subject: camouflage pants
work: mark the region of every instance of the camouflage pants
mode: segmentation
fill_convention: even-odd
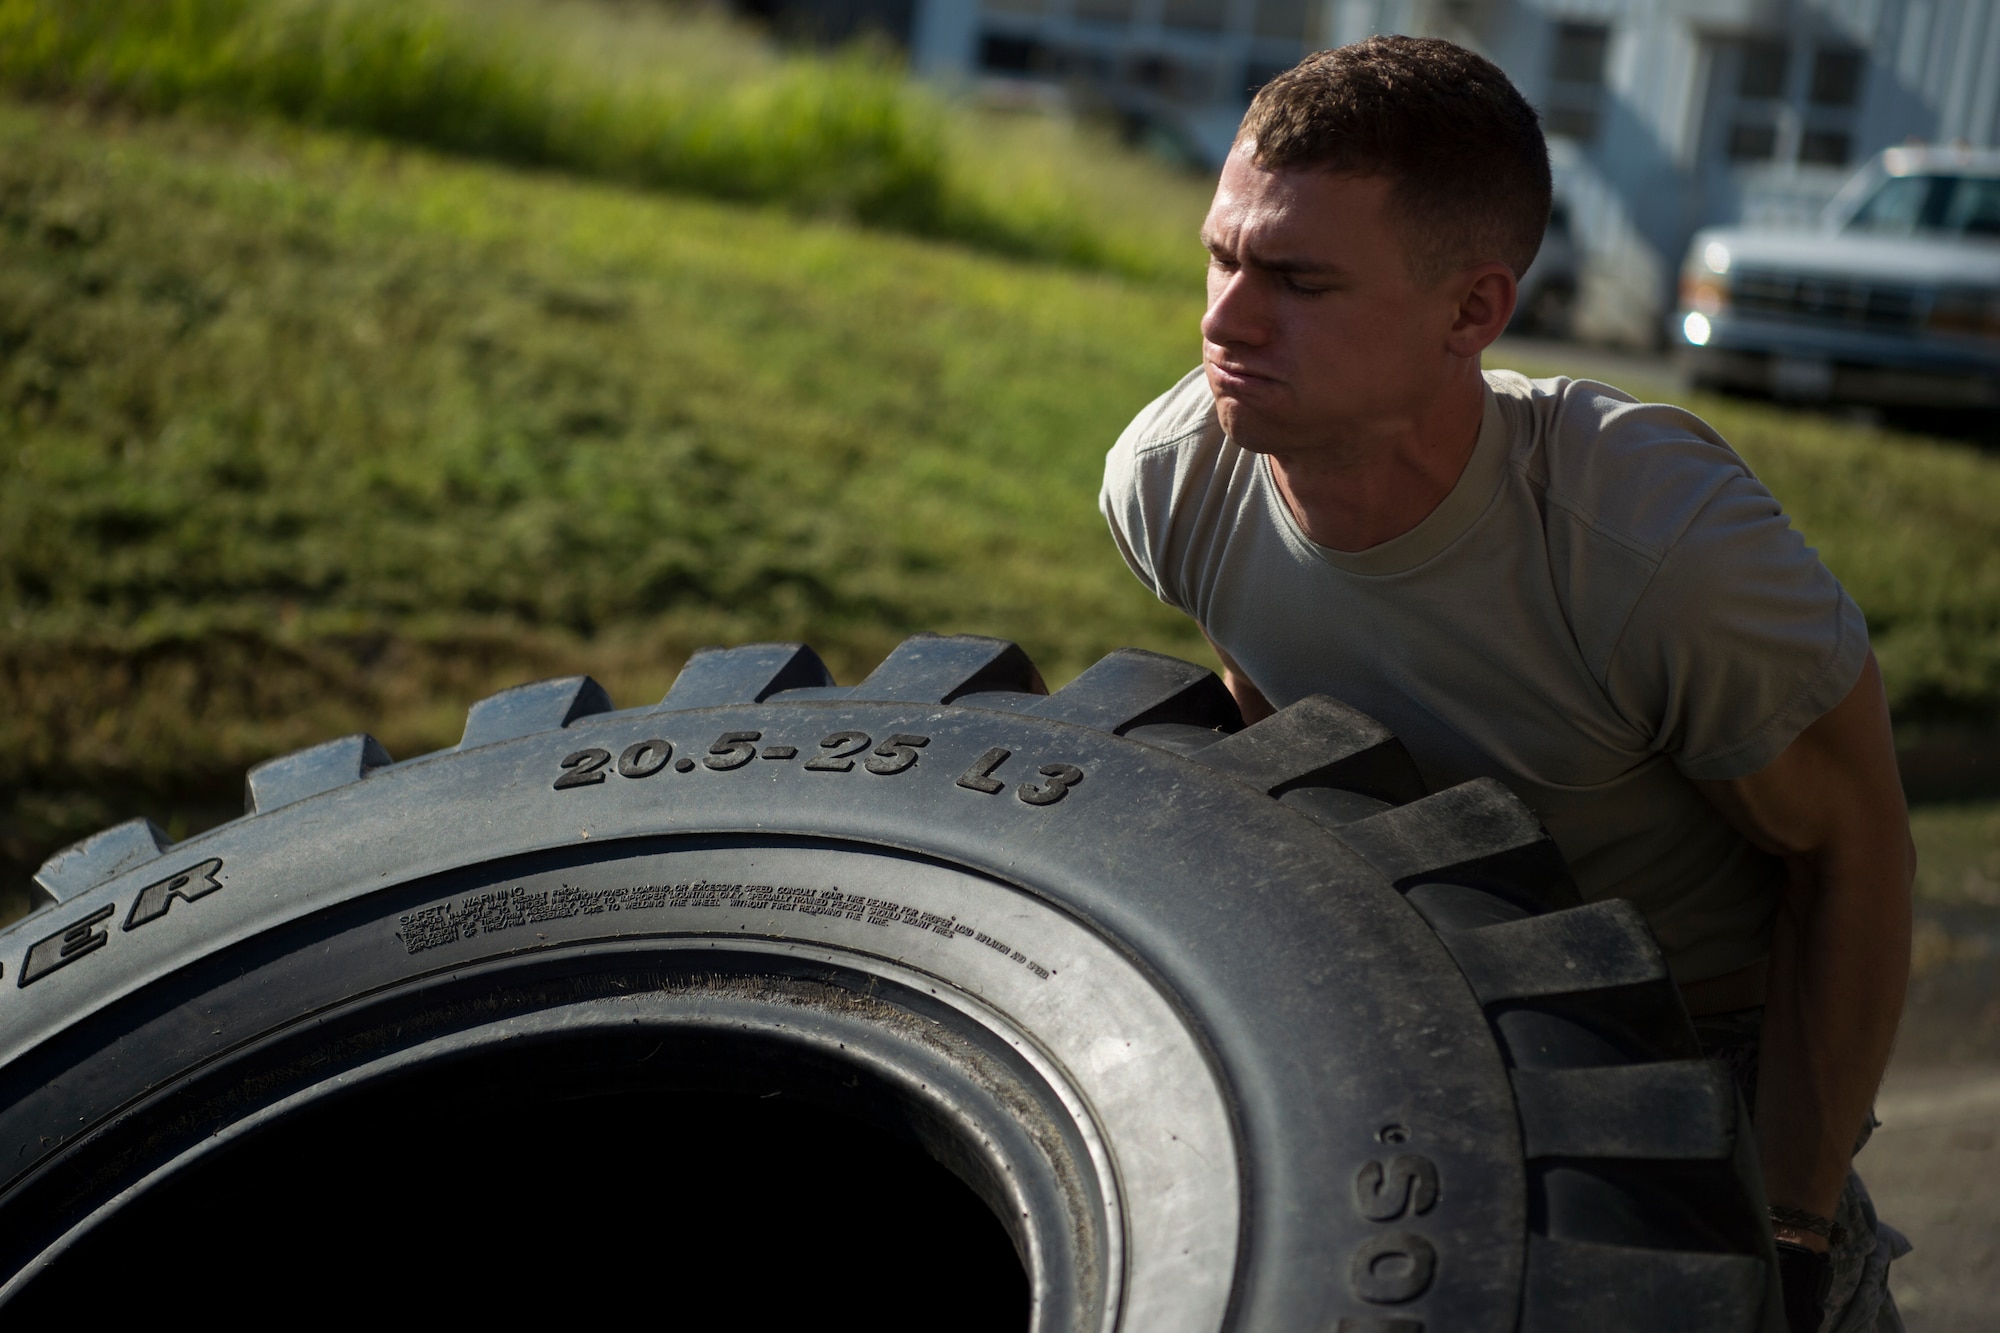
[[[1833,1219],[1846,1230],[1845,1243],[1832,1251],[1832,1280],[1821,1333],[1904,1333],[1904,1326],[1888,1288],[1889,1263],[1910,1251],[1912,1245],[1898,1230],[1880,1221],[1860,1176],[1850,1173]],[[1704,1053],[1728,1067],[1748,1105],[1754,1107],[1763,1011],[1761,1007],[1695,1019],[1695,1027]],[[1857,1155],[1878,1123],[1871,1113],[1854,1146]]]

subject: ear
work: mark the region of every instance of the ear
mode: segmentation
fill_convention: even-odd
[[[1506,264],[1493,261],[1463,271],[1452,280],[1458,296],[1457,316],[1447,335],[1447,349],[1455,355],[1467,358],[1476,357],[1503,333],[1514,311],[1518,296],[1518,280]]]

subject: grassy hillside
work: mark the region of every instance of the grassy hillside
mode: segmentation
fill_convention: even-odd
[[[835,58],[786,53],[710,8],[612,0],[0,0],[0,86],[32,95],[77,97],[156,112],[189,107],[337,128],[469,155],[641,185],[782,205],[807,215],[841,217],[1003,252],[1156,278],[1183,272],[1206,193],[1199,184],[1135,156],[1102,153],[1097,137],[1049,118],[998,115],[947,102],[905,78],[888,52],[859,47]]]
[[[0,854],[13,887],[54,847],[114,819],[147,812],[182,833],[231,813],[244,765],[292,746],[367,728],[399,755],[453,743],[469,700],[523,678],[589,669],[624,703],[657,698],[698,643],[804,637],[851,680],[907,631],[964,629],[1020,639],[1057,684],[1103,651],[1126,642],[1201,657],[1199,636],[1131,582],[1104,537],[1092,503],[1102,452],[1130,414],[1194,363],[1198,290],[1006,259],[844,224],[458,160],[310,130],[0,102]],[[1991,716],[2000,697],[2000,557],[1991,538],[2000,467],[1967,451],[1727,403],[1698,403],[1740,444],[1869,611],[1903,716]]]
[[[16,877],[58,843],[136,808],[191,828],[233,802],[244,763],[271,751],[365,726],[400,754],[451,743],[468,699],[525,676],[589,668],[627,701],[660,696],[687,651],[704,641],[808,637],[850,678],[908,631],[971,629],[1020,637],[1058,679],[1121,641],[1197,649],[1198,639],[1128,585],[1090,507],[1102,449],[1130,414],[1193,361],[1194,295],[1010,262],[828,223],[453,162],[295,130],[236,131],[0,103],[0,774],[6,851]]]

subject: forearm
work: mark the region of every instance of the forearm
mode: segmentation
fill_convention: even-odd
[[[1224,669],[1222,678],[1225,686],[1235,700],[1246,725],[1256,723],[1276,711],[1255,684],[1227,652],[1203,628],[1203,633]]]
[[[1912,885],[1915,865],[1885,692],[1872,652],[1846,698],[1803,731],[1773,762],[1745,778],[1697,783],[1708,798],[1753,844],[1783,860],[1789,872],[1770,952],[1755,1113],[1767,1195],[1771,1203],[1830,1218],[1841,1194],[1857,1138],[1886,1067],[1908,980]],[[1823,1240],[1789,1237],[1822,1249]]]
[[[1756,1119],[1767,1194],[1772,1203],[1831,1217],[1848,1173],[1854,1140],[1864,1122],[1887,1064],[1908,981],[1911,861],[1905,840],[1882,838],[1791,861],[1791,882],[1777,921],[1768,977]]]

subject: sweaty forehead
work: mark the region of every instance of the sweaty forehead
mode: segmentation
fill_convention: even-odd
[[[1297,172],[1275,172],[1257,166],[1239,151],[1231,153],[1220,174],[1205,229],[1236,231],[1246,226],[1265,227],[1282,224],[1299,216],[1302,211],[1304,184]]]
[[[1385,177],[1340,175],[1314,168],[1269,169],[1257,165],[1244,145],[1238,145],[1224,165],[1212,205],[1201,236],[1207,245],[1260,258],[1322,259],[1331,265],[1339,263],[1343,251],[1384,238],[1390,183]]]

